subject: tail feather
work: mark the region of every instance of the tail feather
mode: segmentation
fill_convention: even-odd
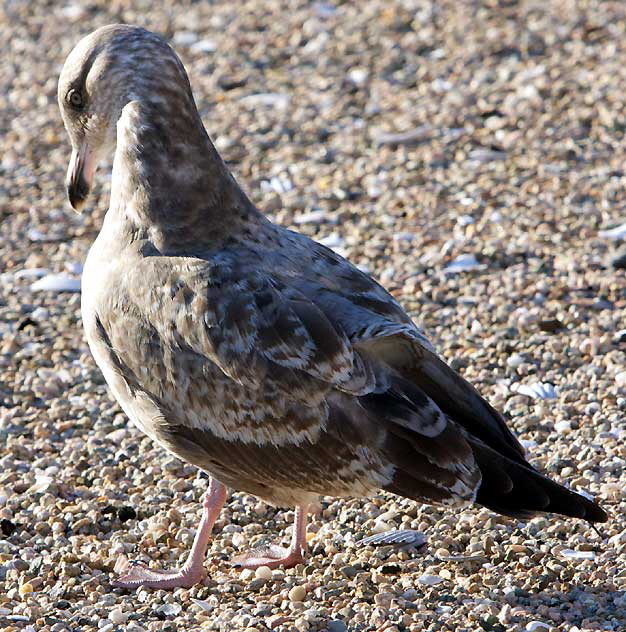
[[[442,411],[463,429],[481,473],[482,480],[477,493],[476,502],[499,513],[519,518],[528,518],[540,512],[556,513],[593,522],[606,522],[609,518],[599,505],[540,474],[526,461],[523,449],[508,427],[500,414],[488,404],[470,384],[457,374],[442,360],[434,354],[425,352],[422,360],[413,370],[412,376],[417,386],[433,399]]]
[[[527,462],[524,449],[508,427],[503,417],[461,376],[454,371],[435,353],[420,346],[407,363],[406,350],[398,339],[385,339],[385,347],[368,346],[368,350],[399,372],[389,371],[387,388],[359,398],[359,405],[370,417],[384,423],[387,438],[380,447],[384,456],[394,467],[393,478],[383,489],[422,502],[432,502],[458,506],[471,500],[504,515],[526,519],[538,513],[554,513],[595,522],[607,522],[608,516],[598,504],[542,475]]]
[[[592,522],[606,522],[608,518],[607,514],[598,504],[544,476],[529,465],[513,461],[499,454],[480,441],[469,439],[482,475],[482,480],[477,493],[476,502],[496,512],[518,518],[527,519],[538,513],[555,513],[570,517],[579,518]]]

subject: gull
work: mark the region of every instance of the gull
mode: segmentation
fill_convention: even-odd
[[[181,568],[168,571],[136,565],[114,582],[114,586],[168,588],[194,585],[205,578],[204,560],[212,529],[230,488],[252,494],[274,505],[296,507],[291,546],[255,549],[232,560],[238,567],[293,566],[305,559],[307,514],[321,496],[369,497],[383,490],[420,502],[456,508],[476,503],[508,516],[527,518],[538,512],[551,512],[595,522],[607,521],[607,515],[596,503],[548,479],[529,464],[520,445],[497,412],[443,360],[398,302],[370,277],[324,245],[270,222],[251,202],[223,163],[202,124],[184,66],[163,37],[133,25],[108,25],[83,38],[66,59],[58,85],[59,106],[73,148],[66,183],[70,202],[77,211],[85,205],[99,161],[114,153],[110,205],[99,234],[89,252],[83,272],[81,310],[87,341],[112,393],[130,420],[163,448],[211,476],[200,523],[189,556]]]

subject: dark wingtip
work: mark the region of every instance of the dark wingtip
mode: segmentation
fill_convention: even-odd
[[[476,502],[499,513],[517,518],[525,519],[540,513],[552,513],[585,520],[591,523],[603,523],[608,521],[609,516],[595,501],[550,479],[527,464],[513,461],[477,440],[471,440],[472,449],[482,474],[482,481],[477,495]],[[512,489],[503,488],[499,482],[508,477],[513,483]]]
[[[609,516],[596,501],[572,490],[562,487],[567,493],[556,493],[551,489],[551,501],[546,511],[552,512],[571,517],[582,519],[590,523],[604,523],[608,521]]]
[[[589,500],[588,503],[585,503],[585,513],[584,518],[587,522],[592,523],[605,523],[609,520],[609,516],[606,511],[601,508],[596,502]]]

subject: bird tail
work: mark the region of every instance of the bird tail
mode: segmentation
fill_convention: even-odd
[[[555,482],[538,472],[528,464],[510,459],[500,454],[479,440],[468,438],[482,476],[482,480],[477,493],[476,502],[498,513],[521,519],[527,519],[539,513],[554,513],[576,518],[580,518],[592,523],[608,521],[608,515],[597,503]]]
[[[593,522],[606,522],[609,518],[599,505],[551,480],[538,472],[526,461],[523,448],[507,427],[502,416],[487,403],[469,383],[456,373],[436,354],[423,352],[423,359],[415,369],[413,381],[428,394],[448,416],[461,426],[483,476],[477,494],[476,502],[499,513],[520,518],[527,518],[541,512],[552,512]]]

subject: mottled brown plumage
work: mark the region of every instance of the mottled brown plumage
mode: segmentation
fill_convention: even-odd
[[[599,522],[607,517],[594,503],[546,479],[526,462],[523,451],[500,417],[469,384],[448,367],[396,301],[384,289],[337,254],[306,237],[271,223],[253,206],[227,170],[203,128],[183,66],[164,40],[140,28],[119,25],[102,28],[80,42],[67,60],[59,82],[59,102],[75,152],[67,175],[70,198],[76,206],[83,202],[99,157],[115,148],[111,204],[100,233],[89,254],[84,270],[82,312],[89,346],[118,402],[134,423],[165,448],[230,487],[252,493],[274,504],[306,506],[320,495],[366,496],[384,489],[419,501],[459,507],[475,501],[506,514],[525,517],[536,511],[554,511]],[[143,584],[163,585],[143,577]]]

